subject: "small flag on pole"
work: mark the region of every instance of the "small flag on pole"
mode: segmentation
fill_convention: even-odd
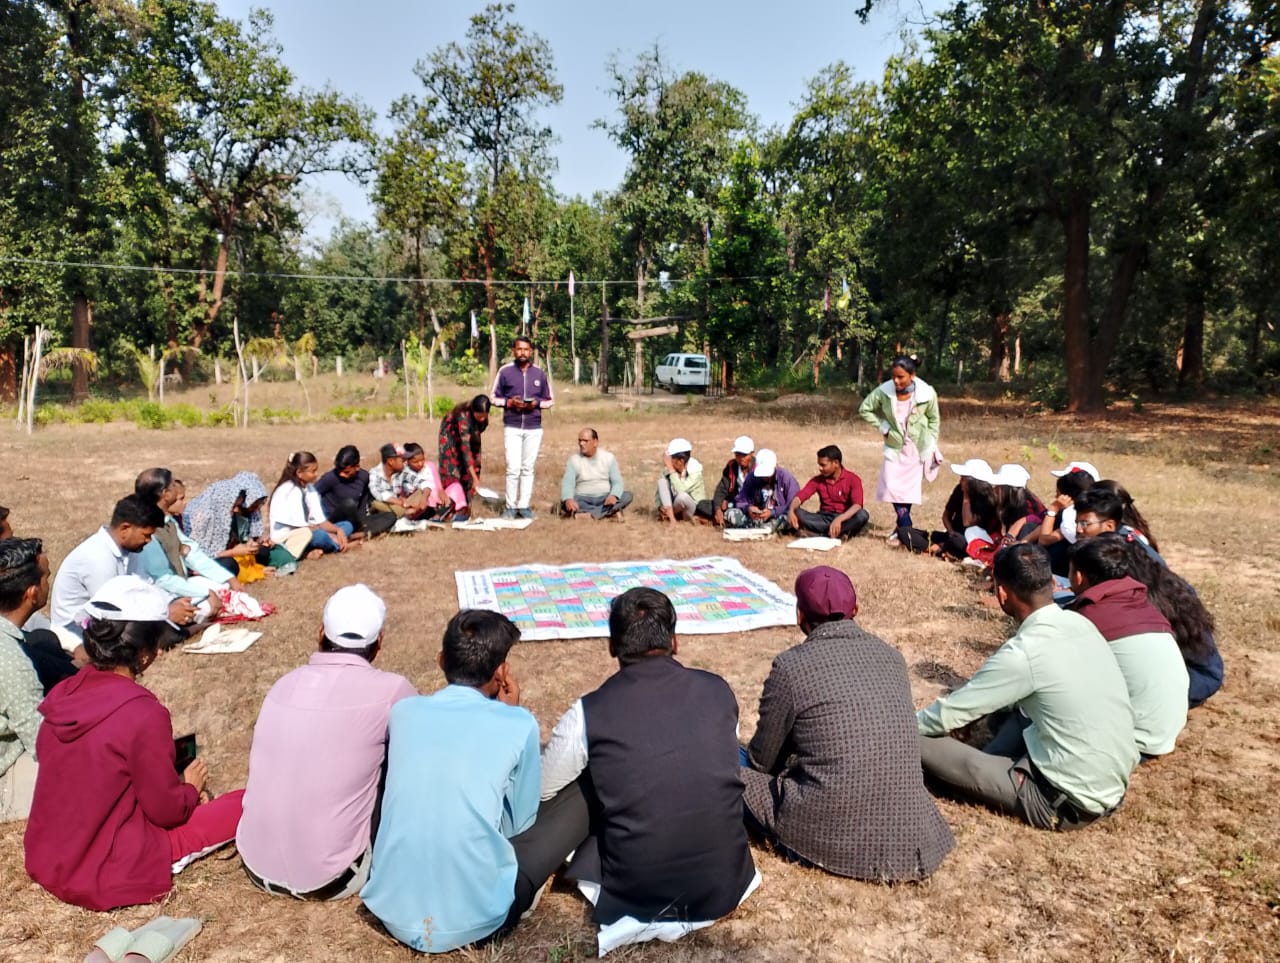
[[[525,297],[523,302],[522,315],[522,329],[526,329],[528,325],[530,316],[530,309],[528,297]]]
[[[574,272],[570,270],[568,278],[568,294],[572,299],[575,295],[575,281]]]
[[[479,338],[479,332],[476,313],[473,309],[471,312],[471,338],[474,340]]]

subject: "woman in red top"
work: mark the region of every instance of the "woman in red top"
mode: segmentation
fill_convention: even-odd
[[[207,763],[197,758],[179,775],[170,714],[137,679],[155,660],[166,625],[169,595],[134,575],[111,578],[90,600],[83,644],[91,663],[55,687],[39,706],[44,719],[37,740],[38,775],[25,840],[26,866],[29,876],[61,900],[95,911],[157,901],[171,891],[172,877],[191,861],[233,840],[241,811],[242,789],[209,801]]]

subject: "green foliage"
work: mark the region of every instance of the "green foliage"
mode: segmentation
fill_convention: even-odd
[[[475,350],[468,347],[464,352],[452,356],[442,367],[443,373],[460,386],[467,387],[472,387],[484,385],[488,374],[487,366],[477,358]]]
[[[150,429],[163,429],[171,427],[176,419],[166,406],[156,402],[148,401],[138,403],[131,408],[130,417],[139,427]]]

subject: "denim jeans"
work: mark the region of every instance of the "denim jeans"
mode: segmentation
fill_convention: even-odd
[[[339,547],[337,542],[330,533],[321,529],[314,529],[306,551],[318,548],[327,553],[337,552]],[[332,523],[350,539],[355,527],[348,521],[340,521]]]

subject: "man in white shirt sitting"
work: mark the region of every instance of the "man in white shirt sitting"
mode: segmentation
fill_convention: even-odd
[[[570,456],[567,461],[561,487],[561,508],[565,517],[573,517],[580,513],[588,515],[597,520],[611,516],[622,517],[621,513],[633,501],[633,493],[625,490],[616,458],[612,453],[599,447],[598,433],[595,428],[585,427],[578,434],[578,453]]]
[[[151,539],[155,531],[164,524],[164,513],[156,504],[136,495],[130,495],[120,500],[114,508],[110,523],[80,543],[60,564],[53,584],[50,605],[50,621],[65,650],[77,653],[79,660],[84,662],[82,648],[83,622],[87,615],[84,606],[98,589],[115,576],[137,572],[137,556]],[[174,599],[169,608],[169,621],[177,626],[190,625],[194,619],[195,609],[186,598]]]

